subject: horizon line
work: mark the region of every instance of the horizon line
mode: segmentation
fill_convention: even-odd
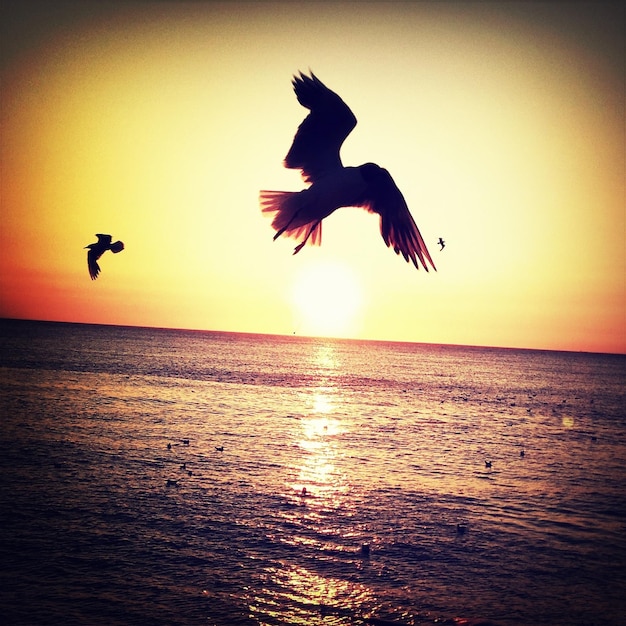
[[[626,352],[601,352],[590,350],[573,350],[550,348],[524,347],[514,346],[500,346],[476,344],[465,344],[392,339],[378,339],[347,337],[339,337],[315,335],[298,335],[295,331],[291,334],[284,333],[249,331],[240,331],[200,328],[189,328],[132,324],[72,321],[62,320],[53,320],[26,318],[0,317],[0,323],[9,322],[24,322],[73,325],[114,327],[121,328],[134,328],[148,330],[163,330],[185,332],[208,333],[217,333],[239,335],[251,335],[271,337],[278,337],[288,339],[300,339],[347,342],[386,343],[419,345],[458,348],[466,348],[544,352],[559,352],[573,354],[606,355],[617,356],[626,356]]]

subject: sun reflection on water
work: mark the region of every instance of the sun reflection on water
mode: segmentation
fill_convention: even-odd
[[[318,415],[315,414],[301,419],[297,436],[296,444],[300,450],[296,480],[292,488],[297,489],[302,497],[307,497],[306,504],[317,508],[338,506],[340,502],[334,502],[340,494],[344,493],[347,489],[345,478],[337,468],[336,463],[339,451],[342,428],[341,421],[333,417],[330,413]]]
[[[311,369],[320,376],[319,385],[305,391],[302,400],[307,412],[301,417],[293,434],[294,444],[300,451],[292,482],[289,487],[297,496],[297,503],[308,508],[310,514],[333,510],[341,506],[349,487],[345,475],[336,465],[342,450],[342,438],[348,427],[345,418],[341,413],[341,391],[334,385],[333,374],[341,365],[336,352],[336,347],[331,344],[321,343],[315,345],[310,354]]]
[[[359,615],[372,601],[371,591],[365,586],[357,582],[319,575],[301,566],[282,564],[280,566],[269,568],[265,576],[265,583],[263,591],[251,599],[249,606],[251,613],[262,623],[268,623],[267,618],[282,623],[307,625],[311,623],[312,615],[318,613],[321,619],[331,618],[331,623],[353,623],[354,617]]]
[[[315,391],[313,398],[313,412],[318,413],[324,414],[332,412],[334,407],[333,402],[331,396],[322,389]]]
[[[319,373],[328,372],[333,372],[339,369],[341,364],[337,352],[336,346],[330,343],[320,343],[315,346],[315,350],[311,353],[311,364]]]

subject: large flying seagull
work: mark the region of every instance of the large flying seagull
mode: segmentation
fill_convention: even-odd
[[[291,169],[300,169],[304,180],[312,184],[301,192],[260,191],[261,211],[274,214],[272,224],[276,232],[274,239],[284,235],[298,240],[294,253],[298,253],[306,243],[321,244],[322,220],[341,207],[361,207],[380,215],[380,231],[386,245],[419,268],[418,258],[426,272],[429,264],[436,269],[423,239],[402,195],[388,171],[370,162],[357,167],[344,167],[340,158],[340,149],[345,139],[356,125],[356,118],[350,109],[337,94],[330,90],[312,73],[308,76],[301,73],[292,80],[295,93],[299,103],[311,111],[298,128],[291,147],[284,161],[284,166]]]
[[[100,272],[100,268],[97,261],[105,251],[110,250],[114,253],[118,253],[124,249],[124,244],[120,241],[112,242],[112,236],[107,234],[96,234],[98,241],[85,247],[89,250],[87,258],[89,273],[92,280],[95,280],[98,276]]]

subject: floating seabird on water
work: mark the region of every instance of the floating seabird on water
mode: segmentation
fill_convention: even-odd
[[[341,207],[361,207],[380,216],[380,230],[385,244],[419,268],[419,262],[428,272],[428,264],[436,269],[423,239],[403,197],[388,171],[370,162],[357,167],[343,167],[339,153],[343,142],[358,122],[351,110],[338,95],[326,87],[312,72],[309,77],[301,73],[292,80],[298,102],[311,111],[299,127],[284,162],[285,168],[300,169],[304,179],[311,186],[299,192],[261,191],[260,200],[263,213],[274,213],[272,225],[276,232],[274,239],[282,235],[294,238],[298,243],[293,254],[298,253],[307,242],[317,246],[321,243],[322,220]]]
[[[98,276],[100,272],[100,268],[97,261],[105,251],[110,250],[114,253],[120,253],[124,248],[124,244],[120,241],[112,242],[112,236],[107,234],[96,234],[98,241],[87,246],[85,249],[89,249],[87,258],[89,273],[92,280],[95,280]]]

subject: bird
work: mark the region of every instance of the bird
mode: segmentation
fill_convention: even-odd
[[[385,244],[419,269],[421,264],[425,270],[436,269],[425,243],[402,194],[387,170],[373,163],[368,163],[355,167],[343,167],[339,152],[344,141],[356,125],[357,119],[351,110],[340,97],[317,78],[311,71],[309,76],[300,72],[291,80],[298,102],[310,111],[298,128],[283,164],[287,169],[300,169],[304,181],[311,184],[299,192],[262,190],[259,195],[262,213],[273,214],[272,226],[275,230],[274,241],[282,235],[293,238],[298,242],[293,254],[297,254],[306,244],[321,245],[322,221],[337,209],[343,207],[361,207],[380,216],[380,231]]]
[[[215,446],[215,450],[218,451],[224,451],[224,446]]]
[[[487,468],[491,468],[492,466],[492,462],[490,461],[485,461],[485,467]]]
[[[445,241],[440,237],[437,243],[441,246],[440,249],[440,251],[444,249],[445,245]]]
[[[118,253],[125,249],[122,241],[117,241],[112,243],[112,236],[107,234],[96,234],[98,241],[87,246],[84,248],[89,250],[87,257],[88,267],[89,273],[92,280],[95,280],[98,276],[100,272],[100,268],[97,261],[105,251],[110,250],[114,253]]]

